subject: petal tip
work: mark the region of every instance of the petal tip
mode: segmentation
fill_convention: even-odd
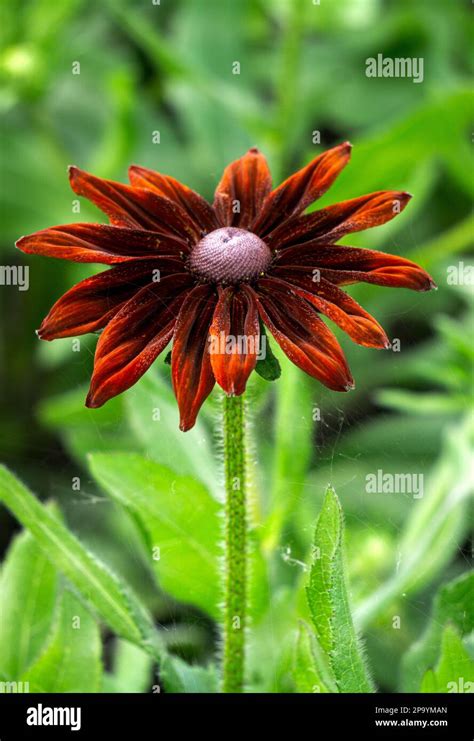
[[[70,185],[72,186],[77,182],[75,181],[79,180],[84,173],[81,169],[74,165],[70,165],[69,167],[68,165],[68,174]]]
[[[97,395],[89,391],[85,401],[85,406],[88,408],[97,408],[101,406],[102,406],[103,402],[98,398],[97,399]]]
[[[128,172],[129,176],[132,175],[139,174],[143,172],[143,168],[139,165],[135,164],[131,164],[128,168]]]
[[[51,341],[58,338],[51,326],[50,322],[48,322],[49,315],[45,317],[40,326],[36,331],[35,329],[35,333],[39,339],[45,341]]]
[[[396,198],[400,203],[402,207],[402,211],[403,210],[413,197],[413,194],[409,192],[405,191],[399,191],[397,194]]]
[[[355,389],[355,384],[353,380],[345,384],[344,389],[347,392]]]

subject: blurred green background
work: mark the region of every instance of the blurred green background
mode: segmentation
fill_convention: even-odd
[[[381,690],[418,689],[418,679],[407,679],[399,659],[426,630],[438,586],[460,575],[470,566],[468,456],[471,447],[473,334],[471,284],[461,264],[470,265],[473,229],[471,207],[474,188],[472,150],[472,3],[468,0],[258,0],[88,1],[5,0],[2,13],[0,198],[2,226],[0,244],[2,265],[29,264],[31,285],[26,293],[11,285],[0,287],[1,459],[40,494],[58,500],[71,527],[133,585],[153,611],[173,652],[200,664],[212,657],[218,635],[210,615],[189,606],[173,586],[158,594],[135,531],[123,512],[105,499],[90,475],[85,456],[92,451],[135,451],[204,480],[211,490],[217,488],[213,433],[217,402],[215,393],[204,407],[200,426],[187,437],[177,431],[166,367],[159,363],[136,388],[97,411],[84,410],[83,401],[91,371],[95,338],[82,338],[80,352],[74,352],[71,340],[40,344],[33,333],[53,302],[69,287],[95,268],[21,255],[13,244],[20,235],[60,223],[106,219],[82,199],[78,216],[65,172],[69,164],[125,182],[128,164],[137,163],[174,176],[211,199],[225,164],[257,145],[269,158],[275,184],[325,149],[348,138],[354,145],[352,161],[321,203],[326,204],[380,189],[404,189],[415,195],[405,213],[385,226],[344,240],[347,244],[387,250],[416,260],[432,274],[440,289],[427,295],[366,285],[351,287],[350,292],[400,343],[400,351],[383,353],[358,347],[341,337],[357,385],[354,393],[335,395],[284,362],[282,380],[270,385],[256,377],[252,384],[256,519],[268,570],[268,594],[254,632],[253,687],[262,692],[292,688],[285,640],[296,626],[304,568],[314,523],[327,482],[333,483],[346,511],[348,571],[359,623],[367,642],[367,657]],[[377,471],[425,474],[425,497],[418,502],[409,494],[367,494],[364,477]],[[365,61],[376,55],[424,58],[424,80],[367,78]],[[17,526],[4,510],[0,511],[0,549],[6,549]],[[166,432],[149,423],[150,408],[167,403]],[[114,639],[105,634],[106,667],[113,665]],[[424,540],[414,565],[409,560],[422,533]],[[80,491],[70,487],[74,476],[81,477]],[[392,616],[400,616],[400,627],[393,628]],[[447,280],[454,265],[458,280]]]

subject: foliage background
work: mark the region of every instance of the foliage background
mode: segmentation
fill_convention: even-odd
[[[94,269],[45,259],[27,259],[13,248],[15,238],[47,226],[78,220],[65,173],[71,163],[102,176],[125,181],[128,163],[134,162],[171,174],[210,198],[224,166],[255,144],[268,155],[276,183],[324,149],[349,138],[354,145],[353,160],[324,199],[324,204],[384,188],[410,190],[415,196],[406,211],[387,226],[353,236],[347,244],[384,249],[418,260],[436,279],[440,291],[426,295],[369,286],[352,287],[350,292],[402,343],[400,353],[369,351],[342,339],[358,389],[345,396],[330,393],[284,362],[282,380],[270,386],[257,377],[252,384],[253,489],[258,587],[255,601],[249,686],[258,691],[305,690],[292,668],[293,645],[299,617],[307,618],[303,592],[313,528],[328,481],[337,490],[346,518],[346,564],[355,618],[366,642],[366,658],[379,689],[420,691],[423,674],[440,660],[443,628],[451,619],[461,639],[469,627],[448,609],[431,619],[436,592],[469,569],[469,422],[472,418],[472,286],[448,284],[449,266],[469,265],[473,179],[471,132],[472,114],[471,2],[459,0],[320,0],[206,0],[152,1],[6,0],[0,58],[2,263],[30,265],[30,291],[2,285],[0,322],[2,410],[0,432],[2,460],[51,505],[90,548],[132,586],[154,617],[167,650],[196,666],[208,666],[218,646],[216,577],[219,552],[208,522],[213,509],[198,483],[182,484],[182,505],[163,501],[167,472],[152,470],[133,479],[134,458],[106,458],[112,452],[136,453],[199,480],[214,494],[219,446],[213,434],[219,401],[213,395],[194,434],[179,434],[165,366],[159,364],[133,389],[98,412],[82,408],[92,364],[94,337],[82,339],[81,352],[73,352],[70,340],[39,344],[33,332],[55,299]],[[8,594],[30,593],[22,569],[40,557],[26,535],[15,538],[18,526],[4,508],[0,512],[0,549],[11,554],[3,573],[2,677],[16,676],[40,658],[38,688],[55,689],[51,674],[68,641],[67,608],[84,617],[93,676],[77,663],[85,648],[77,645],[76,670],[62,679],[65,688],[149,691],[154,669],[145,653],[101,627],[69,590],[58,591],[52,566],[45,598],[26,618],[27,655],[23,667],[7,663],[5,644],[17,640],[14,605],[5,606]],[[138,486],[148,492],[158,511],[185,523],[193,518],[190,501],[202,501],[202,521],[192,523],[212,553],[209,571],[171,534],[126,497]],[[390,57],[424,57],[424,81],[366,78],[364,61],[380,52]],[[425,474],[425,496],[365,493],[365,476],[376,471]],[[150,562],[150,546],[167,541],[171,567]],[[104,220],[89,203],[81,201],[80,220]],[[199,690],[213,684],[199,669],[189,681]],[[109,476],[115,467],[127,481],[125,493]],[[153,424],[152,411],[158,404],[162,420]],[[313,131],[321,131],[321,146],[312,143]],[[240,61],[240,75],[231,74],[234,61]],[[78,60],[81,74],[71,74]]]

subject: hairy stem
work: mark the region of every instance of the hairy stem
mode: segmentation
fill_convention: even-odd
[[[223,667],[222,690],[226,693],[237,693],[243,691],[244,675],[246,613],[247,607],[247,521],[246,504],[244,406],[243,396],[226,397],[224,399],[224,454],[226,501],[225,514],[225,590],[223,644]]]

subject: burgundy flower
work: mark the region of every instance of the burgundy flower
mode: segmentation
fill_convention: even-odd
[[[217,188],[212,206],[192,190],[172,178],[134,165],[129,170],[131,186],[102,179],[70,167],[70,182],[74,192],[91,200],[110,218],[110,225],[80,223],[54,227],[21,238],[16,245],[25,252],[76,261],[113,265],[109,270],[79,282],[56,302],[38,330],[40,338],[48,340],[104,330],[99,339],[87,405],[96,408],[134,384],[172,340],[172,380],[181,415],[181,430],[193,427],[199,409],[217,381],[227,394],[242,394],[251,371],[256,367],[262,321],[286,354],[297,366],[336,392],[353,388],[353,381],[341,347],[321,318],[322,314],[343,329],[355,343],[374,348],[389,348],[387,336],[377,321],[340,288],[351,283],[362,282],[425,291],[435,285],[425,270],[403,257],[335,244],[343,235],[386,223],[405,207],[411,195],[397,191],[380,191],[305,214],[305,209],[325,193],[350,158],[349,142],[324,152],[273,190],[266,160],[255,147],[227,167]],[[245,338],[225,347],[222,338]]]

